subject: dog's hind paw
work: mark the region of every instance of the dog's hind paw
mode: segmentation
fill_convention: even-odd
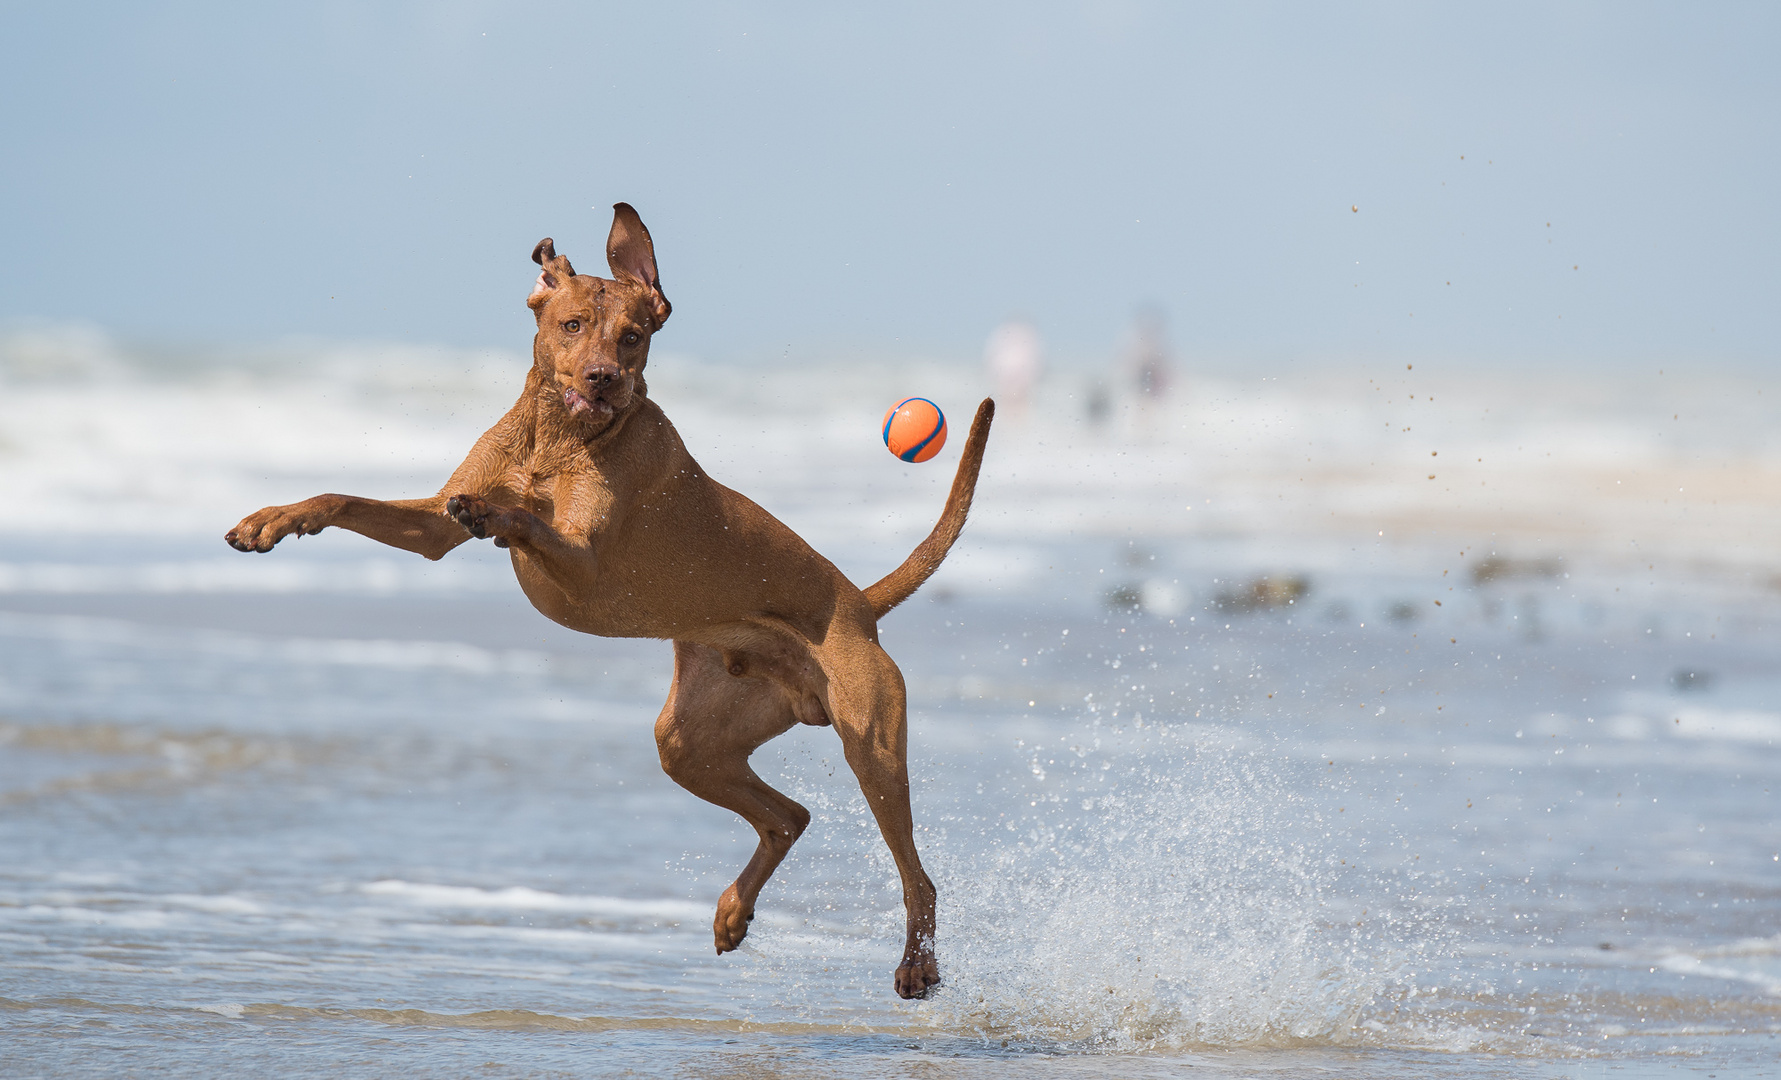
[[[895,971],[894,982],[896,993],[903,999],[925,999],[941,982],[936,959],[929,957],[906,958]]]
[[[752,907],[744,907],[736,887],[733,883],[720,898],[713,924],[715,946],[718,955],[735,950],[746,936],[749,924],[754,918]]]

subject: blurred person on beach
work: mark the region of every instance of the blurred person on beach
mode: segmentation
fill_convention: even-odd
[[[1024,417],[1042,370],[1042,341],[1036,329],[1028,322],[1018,318],[1007,321],[993,331],[985,345],[985,364],[994,383],[999,404],[1016,418]]]
[[[1126,357],[1126,373],[1135,398],[1134,422],[1141,439],[1151,433],[1172,380],[1171,361],[1168,347],[1164,315],[1160,307],[1147,305],[1138,310],[1135,320],[1134,335]]]
[[[1098,373],[1090,376],[1085,386],[1084,397],[1084,413],[1091,430],[1099,433],[1106,429],[1111,418],[1113,406],[1111,388],[1105,375]]]

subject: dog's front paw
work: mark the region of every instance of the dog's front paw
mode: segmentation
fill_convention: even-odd
[[[450,498],[446,505],[446,514],[455,520],[473,536],[479,539],[489,538],[492,520],[500,518],[500,510],[479,497],[466,494],[460,494]]]
[[[327,508],[312,499],[302,503],[264,508],[245,518],[225,535],[225,541],[238,551],[266,553],[270,551],[277,542],[287,535],[312,535],[321,531],[328,523],[325,514]]]
[[[895,971],[894,982],[896,993],[903,999],[924,999],[941,982],[936,959],[929,954],[906,957]]]
[[[736,887],[733,883],[723,894],[719,900],[713,926],[716,951],[719,955],[736,949],[747,935],[748,925],[754,917],[753,909],[743,905]]]
[[[459,525],[479,539],[487,537],[488,504],[482,499],[467,495],[456,495],[448,499],[445,509],[446,515],[456,520]]]

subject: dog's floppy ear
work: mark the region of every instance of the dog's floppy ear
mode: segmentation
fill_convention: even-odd
[[[653,294],[655,320],[658,328],[671,313],[671,307],[661,288],[652,241],[648,231],[635,209],[625,202],[614,204],[614,218],[607,242],[607,259],[615,278],[646,286]]]
[[[553,239],[547,236],[537,244],[532,255],[532,260],[543,268],[527,301],[528,306],[536,308],[552,290],[558,287],[562,279],[577,276],[568,259],[555,253]]]

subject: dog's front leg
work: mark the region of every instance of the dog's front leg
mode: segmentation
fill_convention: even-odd
[[[323,494],[293,504],[266,507],[245,518],[226,534],[225,541],[242,552],[267,552],[287,535],[313,535],[328,527],[345,528],[384,544],[437,560],[469,538],[443,514],[447,499],[443,493],[423,499],[383,501],[338,494]],[[497,425],[485,432],[453,473],[444,490],[506,493],[501,481],[522,442],[513,433],[524,425],[521,405],[516,405]]]
[[[267,507],[248,516],[226,534],[225,541],[242,552],[267,552],[287,535],[312,535],[327,527],[341,527],[378,541],[436,561],[468,538],[439,513],[445,501],[438,497],[412,500],[382,501],[337,494],[322,494],[295,504]]]

